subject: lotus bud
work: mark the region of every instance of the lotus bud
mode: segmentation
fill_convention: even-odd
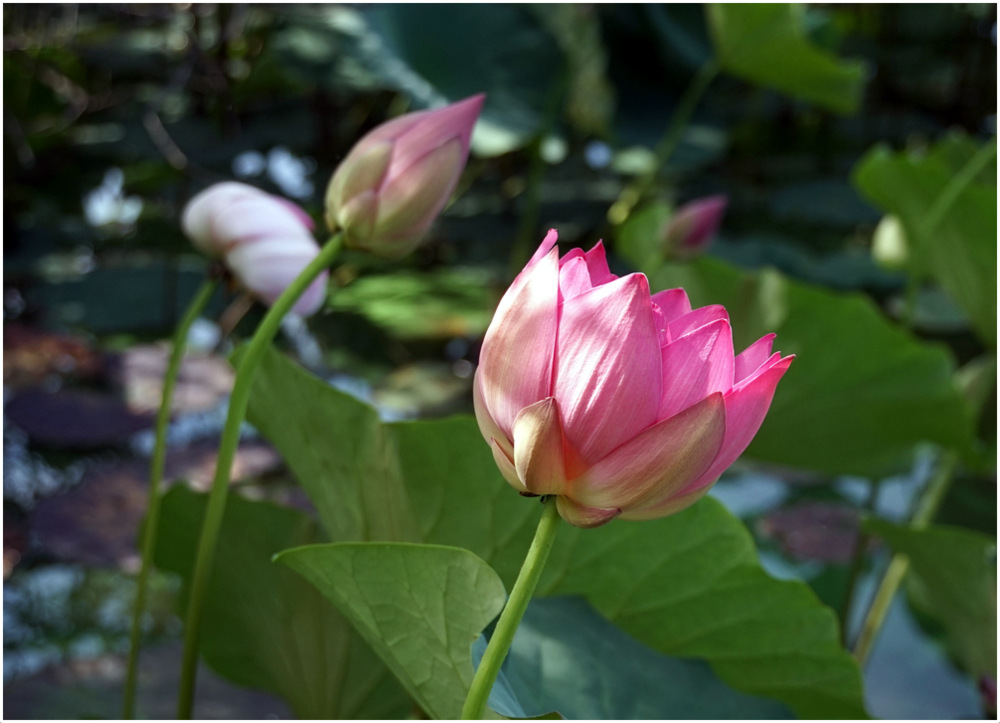
[[[692,201],[680,207],[670,220],[663,234],[665,248],[669,256],[688,258],[699,255],[706,249],[718,230],[729,199],[723,195],[716,195]]]
[[[486,96],[477,95],[441,109],[411,113],[385,123],[374,129],[357,143],[334,173],[326,192],[326,218],[331,230],[341,229],[345,235],[345,245],[366,250],[383,257],[398,258],[410,253],[420,242],[451,196],[468,159],[471,133]]]
[[[555,495],[560,516],[577,527],[595,527],[613,519],[642,520],[672,515],[697,501],[746,448],[763,422],[777,385],[794,358],[771,352],[774,333],[763,337],[736,355],[727,310],[717,305],[693,309],[683,289],[670,289],[651,295],[645,275],[633,274],[620,278],[610,272],[601,243],[586,253],[576,248],[559,259],[556,231],[551,231],[503,297],[485,336],[474,383],[476,421],[504,478],[519,492],[530,495]]]
[[[212,186],[195,196],[184,209],[181,221],[182,228],[195,247],[212,257],[221,259],[240,284],[263,303],[270,305],[319,253],[319,247],[312,235],[313,221],[301,208],[287,200],[241,183],[227,182]],[[308,288],[292,308],[294,312],[303,315],[314,314],[323,304],[328,275],[324,271]]]

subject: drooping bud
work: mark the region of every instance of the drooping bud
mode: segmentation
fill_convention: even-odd
[[[713,239],[719,227],[729,199],[724,195],[716,195],[695,200],[680,207],[669,221],[663,235],[665,249],[668,255],[675,257],[688,258],[701,254]]]
[[[411,252],[420,242],[449,199],[461,175],[468,157],[471,133],[486,96],[478,95],[440,109],[407,114],[377,127],[357,143],[334,173],[326,192],[326,219],[331,229],[344,231],[346,246],[367,250],[383,257],[398,258]]]
[[[319,253],[319,247],[311,233],[313,220],[294,203],[242,183],[224,182],[210,187],[194,197],[185,208],[181,220],[182,229],[196,247],[208,255],[222,260],[238,281],[254,296],[269,306]],[[312,283],[293,308],[294,312],[303,315],[314,314],[323,303],[327,280],[325,271]]]

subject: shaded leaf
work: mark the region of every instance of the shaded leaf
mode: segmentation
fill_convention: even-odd
[[[507,598],[502,582],[488,565],[466,549],[401,543],[348,543],[305,547],[284,552],[276,559],[300,573],[332,601],[376,651],[427,713],[435,719],[458,719],[474,674],[469,649],[479,632],[501,611]]]
[[[724,69],[747,80],[817,104],[843,114],[856,112],[864,87],[864,67],[861,62],[840,60],[812,44],[806,36],[804,25],[805,7],[788,3],[770,4],[759,3],[731,4],[715,4],[707,6],[711,34],[718,60]]]
[[[789,711],[779,703],[738,693],[720,681],[705,662],[668,657],[640,644],[599,615],[584,599],[566,598],[533,599],[517,632],[490,701],[490,707],[508,717],[529,717],[556,710],[569,719],[638,719],[642,720],[685,719],[775,719],[792,717]],[[478,659],[486,649],[486,637],[479,638],[473,651]],[[498,695],[501,681],[506,689],[506,700]]]
[[[322,541],[314,522],[304,514],[267,503],[253,502],[232,495],[228,501],[203,614],[201,652],[208,664],[223,676],[240,684],[270,691],[283,697],[299,717],[325,719],[403,717],[409,709],[409,699],[376,655],[353,630],[349,622],[310,585],[293,572],[270,561],[273,555],[282,549]],[[207,497],[178,486],[164,496],[155,558],[157,566],[178,573],[189,583]]]
[[[950,647],[964,668],[975,677],[987,674],[996,677],[997,649],[996,563],[996,539],[984,534],[961,528],[936,525],[921,529],[897,525],[877,518],[865,521],[865,528],[879,536],[897,552],[907,555],[910,561],[913,600],[918,607],[944,623]]]

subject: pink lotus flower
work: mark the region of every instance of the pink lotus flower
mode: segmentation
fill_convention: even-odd
[[[777,384],[794,358],[771,353],[773,333],[762,338],[735,357],[728,314],[721,305],[692,309],[683,289],[666,290],[651,296],[645,275],[633,274],[620,278],[610,273],[601,243],[586,253],[576,248],[559,259],[556,232],[551,231],[504,296],[485,336],[474,386],[475,407],[478,424],[506,481],[524,494],[555,495],[561,516],[576,527],[593,527],[617,517],[634,520],[651,519],[675,513],[699,499],[748,445],[765,417]]]
[[[664,242],[669,255],[684,257],[697,256],[709,245],[719,228],[728,200],[725,195],[717,195],[694,200],[679,208],[670,220],[664,232]]]
[[[212,257],[221,258],[239,282],[254,296],[269,306],[319,253],[319,247],[311,233],[314,224],[309,216],[299,207],[287,200],[242,183],[224,182],[212,186],[195,196],[185,207],[181,221],[182,229],[197,248]],[[328,275],[324,271],[308,288],[293,308],[294,313],[305,315],[314,314],[323,304]]]
[[[484,101],[485,95],[478,95],[440,109],[410,113],[380,125],[359,141],[334,173],[326,193],[326,216],[331,229],[343,229],[347,245],[387,257],[398,258],[411,252],[420,242],[451,196],[467,161],[472,130]]]

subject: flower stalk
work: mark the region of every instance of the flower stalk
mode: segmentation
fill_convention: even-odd
[[[190,719],[193,707],[202,614],[227,498],[231,470],[239,438],[240,427],[245,417],[255,376],[265,353],[280,327],[281,321],[312,283],[332,262],[340,252],[342,244],[342,233],[336,233],[326,244],[319,253],[278,297],[265,316],[238,361],[235,380],[219,450],[216,471],[210,493],[195,561],[185,622],[185,635],[177,713],[178,719]]]
[[[543,497],[543,512],[533,540],[519,574],[475,675],[462,711],[462,720],[482,720],[490,693],[509,650],[515,634],[534,592],[552,547],[560,519],[555,496]]]
[[[149,571],[152,566],[152,554],[158,530],[160,509],[160,490],[164,473],[166,450],[166,438],[173,396],[190,329],[193,323],[203,311],[218,285],[214,278],[207,278],[192,300],[175,330],[172,342],[172,348],[164,379],[161,402],[156,420],[155,441],[150,467],[150,480],[146,519],[142,539],[141,564],[137,580],[130,635],[130,644],[123,700],[122,719],[134,719],[139,655],[141,643],[142,615],[145,608]]]

